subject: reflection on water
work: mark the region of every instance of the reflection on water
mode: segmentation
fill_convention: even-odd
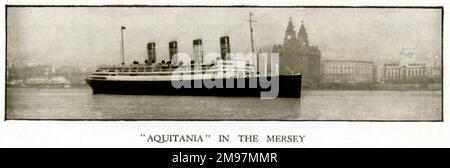
[[[7,88],[7,119],[137,119],[150,120],[154,119],[211,120],[442,120],[442,91],[436,91],[317,91],[303,91],[301,99],[291,98],[280,98],[269,100],[247,97],[213,97],[191,96],[161,96],[139,95],[92,95],[90,88],[76,89],[43,89],[21,88]]]

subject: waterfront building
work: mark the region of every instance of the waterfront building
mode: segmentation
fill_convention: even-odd
[[[441,66],[431,66],[427,67],[425,72],[427,77],[429,78],[427,79],[433,82],[440,82],[442,81],[442,77],[441,70],[442,70]]]
[[[52,68],[54,67],[47,65],[30,63],[25,66],[19,66],[9,67],[8,70],[8,80],[20,80],[18,79],[26,80],[29,78],[45,78],[55,73],[55,68]]]
[[[274,45],[272,51],[274,53],[279,53],[280,58],[279,63],[280,61],[279,71],[281,74],[300,73],[302,74],[302,84],[305,86],[310,86],[312,87],[317,86],[320,82],[320,65],[321,53],[317,46],[310,46],[307,33],[303,21],[297,34],[295,30],[294,31],[294,26],[291,18],[290,17],[287,28],[285,32],[284,43],[281,45]]]
[[[415,54],[412,48],[403,48],[400,54],[401,58],[399,62],[386,64],[384,66],[384,76],[383,83],[421,83],[426,82],[432,78],[432,73],[435,68],[430,66],[425,63],[417,63],[415,58]]]
[[[321,65],[322,71],[322,75],[321,82],[325,84],[370,84],[376,82],[376,67],[373,62],[366,61],[346,60],[323,60]]]
[[[38,84],[53,83],[51,84],[60,83],[69,83],[75,85],[80,85],[85,84],[85,78],[90,75],[91,70],[84,68],[80,68],[73,66],[61,66],[57,68],[50,65],[33,63],[28,63],[28,64],[9,66],[7,68],[8,75],[6,81],[10,83],[23,84]]]
[[[442,82],[442,65],[441,67],[442,62],[440,61],[442,61],[438,56],[434,56],[432,62],[431,61],[430,66],[427,67],[426,71],[426,75],[427,75],[429,80],[433,82]]]
[[[384,69],[385,67],[384,82],[387,83],[408,83],[421,82],[427,79],[426,71],[426,64],[423,63],[419,64],[412,64],[404,65],[393,63],[395,64],[385,64]]]

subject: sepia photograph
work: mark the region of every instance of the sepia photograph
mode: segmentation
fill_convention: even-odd
[[[443,7],[387,7],[273,6],[220,6],[92,5],[64,6],[52,5],[6,5],[5,120],[113,121],[329,121],[414,122],[418,121],[443,122]]]

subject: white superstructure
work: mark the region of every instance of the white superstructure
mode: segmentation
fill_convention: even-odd
[[[240,78],[257,77],[259,76],[254,65],[250,64],[248,60],[229,60],[218,60],[217,63],[208,64],[199,66],[194,64],[183,66],[175,66],[168,64],[164,64],[144,65],[140,64],[128,65],[102,65],[88,78],[95,79],[111,80],[132,81],[145,81],[178,80],[199,80],[207,78],[211,79],[228,78]]]

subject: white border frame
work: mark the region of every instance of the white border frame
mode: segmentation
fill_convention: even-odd
[[[174,148],[185,147],[314,147],[450,147],[450,130],[448,110],[448,101],[444,103],[444,122],[332,122],[278,121],[18,121],[4,120],[5,99],[5,84],[0,85],[1,91],[0,99],[2,103],[0,109],[4,113],[0,113],[0,147],[170,147]],[[269,1],[255,0],[251,1],[233,0],[225,2],[214,0],[203,1],[197,0],[185,1],[181,0],[150,2],[142,0],[126,1],[127,5],[244,5],[283,6],[287,5],[304,6],[444,6],[444,43],[443,55],[449,54],[449,48],[446,44],[450,44],[448,31],[445,30],[450,22],[448,12],[450,5],[447,1],[430,0],[418,2],[411,0],[392,1],[388,0],[378,1],[364,1],[324,0],[307,2],[283,1]],[[202,143],[149,143],[138,135],[142,133],[151,134],[210,134],[212,138]],[[237,138],[238,134],[256,134],[262,136],[269,134],[279,134],[283,135],[298,134],[306,135],[305,142],[301,143],[239,143]],[[105,1],[80,1],[56,0],[36,1],[32,0],[14,1],[1,2],[12,5],[106,5],[115,5],[126,4],[122,0]],[[220,143],[215,139],[218,134],[230,134],[232,143]],[[0,38],[5,39],[5,17],[0,17],[1,28]],[[449,81],[448,77],[444,75],[444,101],[449,97],[447,88]],[[5,40],[3,40],[0,49],[1,57],[0,61],[5,62]],[[444,56],[444,74],[450,74],[447,67],[449,59]],[[5,79],[5,68],[0,68],[1,80]],[[5,7],[2,6],[0,13],[5,14]]]

